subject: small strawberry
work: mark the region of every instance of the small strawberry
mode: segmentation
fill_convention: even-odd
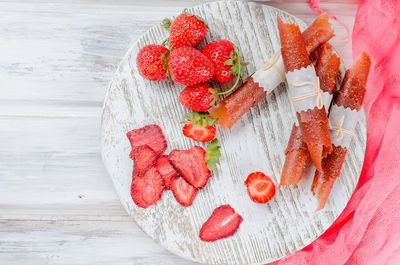
[[[219,93],[219,95],[226,94],[233,90],[236,87],[241,75],[242,71],[242,66],[239,54],[238,48],[231,42],[227,40],[217,40],[206,45],[201,51],[203,54],[213,62],[215,68],[215,72],[213,78],[216,82],[221,83],[226,83],[232,81],[236,74],[237,78],[235,85],[228,91]]]
[[[184,46],[172,50],[170,54],[166,54],[164,60],[167,65],[167,75],[169,74],[174,82],[186,86],[190,86],[204,82],[208,81],[213,77],[214,73],[214,68],[213,64],[207,57],[197,50],[191,47]]]
[[[175,198],[178,203],[185,207],[191,206],[193,201],[197,194],[197,189],[187,182],[184,178],[179,176],[172,179],[171,184],[171,189]]]
[[[133,175],[131,186],[131,196],[135,204],[140,207],[145,208],[150,207],[148,206],[155,204],[162,197],[163,191],[163,181],[161,176],[159,172],[152,166],[143,176],[137,176]]]
[[[214,242],[214,241],[232,236],[236,233],[243,219],[230,205],[222,205],[213,210],[211,215],[208,219],[202,226],[199,233],[199,236],[202,241],[210,242]]]
[[[275,186],[272,180],[262,172],[254,172],[249,175],[244,183],[247,188],[248,193],[252,201],[256,202],[257,203],[266,203],[274,197],[275,193]]]
[[[205,37],[207,32],[207,26],[204,22],[202,18],[196,15],[190,14],[185,8],[184,13],[175,18],[172,23],[169,19],[163,19],[163,27],[170,30],[169,44],[170,48],[174,48],[175,49],[184,46],[196,47]]]
[[[206,142],[210,141],[215,138],[216,132],[216,128],[215,124],[217,120],[213,120],[206,114],[195,112],[185,114],[185,124],[182,129],[183,134],[187,137],[200,142]]]
[[[179,98],[180,103],[187,108],[194,111],[204,112],[211,108],[215,103],[217,99],[216,90],[211,87],[210,83],[205,82],[195,85],[186,87],[185,89],[181,91]]]
[[[164,68],[164,64],[161,59],[161,56],[169,50],[163,46],[159,45],[152,44],[144,47],[140,50],[137,56],[136,61],[137,67],[139,72],[141,76],[149,80],[154,81],[160,81],[166,79],[167,75],[166,76],[166,71]]]
[[[198,146],[194,146],[188,150],[174,150],[170,152],[168,159],[172,163],[174,167],[183,178],[194,187],[198,189],[202,189],[206,185],[208,180],[211,176],[210,172],[205,161],[206,151],[202,147]]]

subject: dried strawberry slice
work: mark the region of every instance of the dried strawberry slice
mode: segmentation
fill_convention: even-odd
[[[132,152],[130,153],[130,157],[133,158],[133,150],[137,147],[147,145],[152,149],[158,154],[162,154],[167,148],[167,143],[164,135],[161,129],[158,125],[153,124],[141,128],[129,131],[126,135],[130,142],[132,147]]]
[[[161,175],[163,179],[165,189],[168,190],[171,188],[171,180],[175,177],[179,176],[178,172],[173,167],[168,159],[168,155],[161,155],[157,160],[155,166]]]
[[[175,198],[178,203],[185,207],[191,206],[193,201],[197,194],[198,190],[188,183],[184,178],[181,177],[177,177],[172,179],[171,184],[171,189]]]
[[[132,158],[134,162],[133,174],[137,175],[143,175],[150,168],[154,165],[158,157],[158,154],[152,149],[147,145],[142,145],[144,146],[137,147],[133,150],[132,154]]]
[[[210,171],[207,167],[207,164],[205,160],[206,152],[201,146],[195,146],[188,150],[174,150],[170,153],[168,158],[180,175],[184,177],[190,184],[196,188],[201,189],[207,184],[207,182],[211,175]]]
[[[153,167],[147,171],[143,176],[134,176],[132,180],[131,189],[131,196],[135,204],[140,207],[145,208],[149,207],[151,205],[155,204],[161,197],[163,193],[163,181],[161,176],[159,172]]]
[[[202,226],[200,230],[199,236],[202,241],[212,242],[220,239],[230,237],[236,233],[243,219],[240,215],[236,213],[234,209],[229,205],[222,205],[215,209],[209,218]]]

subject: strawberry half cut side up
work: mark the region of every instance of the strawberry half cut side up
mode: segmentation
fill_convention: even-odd
[[[174,150],[170,153],[168,158],[180,175],[185,178],[186,181],[196,188],[201,189],[206,185],[208,180],[211,176],[210,170],[208,168],[205,159],[206,152],[201,146],[195,146],[188,150]]]
[[[216,132],[216,128],[215,124],[218,120],[212,120],[207,113],[203,113],[194,112],[185,114],[185,119],[183,123],[185,123],[182,129],[183,134],[187,137],[200,142],[206,142],[210,141],[215,138]]]
[[[274,197],[275,193],[275,186],[272,180],[262,172],[254,172],[249,175],[244,183],[247,188],[248,193],[252,201],[256,202],[257,203],[266,203]]]
[[[213,242],[220,239],[229,237],[234,235],[237,231],[243,219],[230,205],[222,205],[215,209],[209,218],[202,226],[199,233],[199,236],[202,241]]]
[[[167,143],[164,135],[161,129],[158,125],[153,124],[141,128],[129,131],[126,135],[129,140],[132,147],[132,150],[130,154],[130,158],[133,159],[133,150],[137,147],[147,145],[152,149],[158,154],[162,154],[167,148]]]
[[[193,201],[197,194],[197,189],[195,188],[190,184],[183,178],[179,176],[172,179],[171,184],[171,189],[175,198],[178,203],[185,207],[191,206]]]
[[[155,164],[156,169],[158,170],[161,175],[162,176],[165,190],[169,190],[171,187],[171,182],[174,177],[178,177],[179,175],[177,171],[173,167],[168,159],[168,155],[161,155],[157,160]]]
[[[151,205],[155,204],[161,197],[163,193],[163,181],[161,176],[159,172],[153,167],[147,171],[143,176],[133,176],[131,187],[131,196],[135,204],[140,207],[145,208],[149,207]]]
[[[150,168],[154,165],[158,157],[158,154],[152,149],[147,145],[143,145],[143,146],[136,147],[133,151],[132,160],[133,158],[134,164],[133,173],[136,175],[142,175]]]

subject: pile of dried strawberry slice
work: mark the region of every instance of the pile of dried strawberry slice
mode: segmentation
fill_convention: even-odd
[[[131,195],[133,200],[138,207],[146,208],[156,203],[162,196],[164,190],[171,190],[178,203],[185,207],[190,206],[195,198],[198,190],[204,188],[211,176],[210,168],[214,169],[220,155],[217,139],[213,141],[206,150],[199,146],[194,146],[187,150],[172,150],[169,155],[163,154],[167,148],[167,142],[161,128],[157,125],[152,124],[142,128],[129,131],[127,135],[132,147],[130,157],[133,161],[133,169],[131,189]]]

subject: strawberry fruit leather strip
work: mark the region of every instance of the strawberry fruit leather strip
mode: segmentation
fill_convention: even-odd
[[[336,126],[339,119],[343,119],[343,128],[353,133],[357,122],[358,113],[361,109],[363,100],[365,93],[365,87],[367,80],[370,64],[370,58],[364,51],[350,69],[346,71],[345,77],[331,110],[329,118],[332,126]],[[316,195],[318,200],[317,211],[324,208],[334,183],[336,179],[340,176],[340,172],[353,134],[341,135],[336,128],[331,128],[330,134],[331,134],[333,145],[333,151],[322,162],[322,172],[316,171],[311,189],[314,195]]]
[[[306,143],[304,142],[300,127],[294,124],[292,130],[288,145],[285,151],[286,157],[281,176],[280,186],[286,185],[297,184],[301,179],[307,164],[310,157]],[[336,85],[336,80],[340,64],[340,60],[338,56],[333,53],[332,46],[328,44],[323,44],[315,67],[317,75],[320,80],[320,89],[328,95],[324,101],[324,104],[327,110],[331,102]]]
[[[267,71],[269,77],[264,81],[268,82],[268,87],[264,87],[260,86],[260,83],[254,81],[255,75],[250,76],[243,85],[238,88],[231,94],[221,101],[214,107],[210,109],[210,116],[214,119],[219,118],[217,124],[224,128],[230,128],[248,111],[262,100],[269,93],[283,81],[276,69],[271,68],[267,70],[260,70],[256,72],[263,71],[262,75],[266,75]],[[305,30],[302,36],[305,42],[307,51],[311,54],[314,50],[334,36],[333,30],[326,14],[322,14]],[[281,55],[278,61],[275,65],[283,74],[284,69]]]
[[[281,52],[286,72],[286,76],[292,101],[297,97],[298,99],[293,103],[302,133],[304,141],[307,145],[312,161],[317,169],[321,171],[321,162],[324,156],[332,151],[332,147],[328,127],[328,120],[323,103],[319,108],[317,102],[318,98],[317,95],[304,96],[311,93],[320,92],[310,84],[305,84],[308,82],[316,85],[317,81],[316,73],[308,55],[303,38],[302,38],[299,27],[293,24],[284,24],[278,15],[278,26],[281,42]]]

